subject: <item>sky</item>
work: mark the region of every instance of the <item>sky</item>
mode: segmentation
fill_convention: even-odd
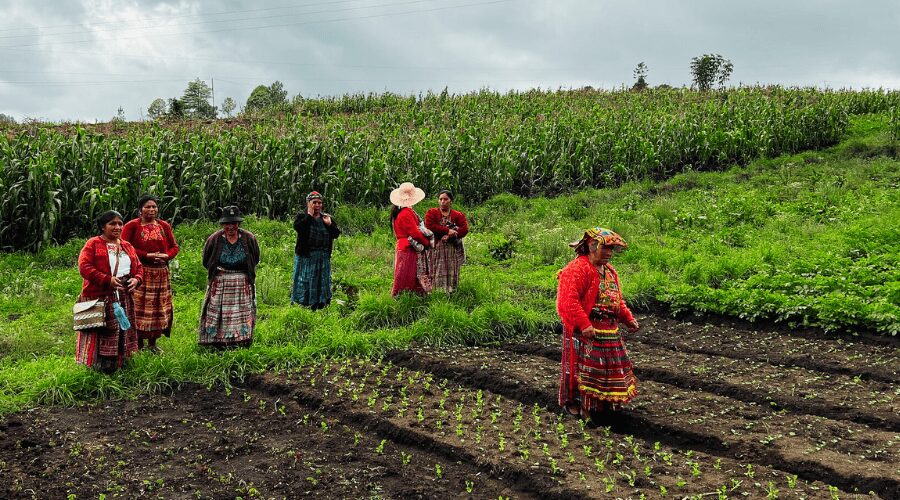
[[[417,94],[429,91],[463,93],[486,88],[499,91],[591,87],[611,89],[634,83],[633,70],[640,61],[648,65],[648,84],[691,85],[690,60],[706,53],[720,54],[733,62],[734,70],[728,84],[900,89],[900,0],[762,0],[737,2],[724,0],[213,0],[203,2],[138,0],[0,0],[0,112],[19,120],[108,122],[121,106],[127,120],[146,119],[146,109],[155,98],[181,97],[189,81],[199,78],[213,86],[216,106],[229,96],[241,107],[255,86],[281,80],[290,96],[316,97],[361,92]]]

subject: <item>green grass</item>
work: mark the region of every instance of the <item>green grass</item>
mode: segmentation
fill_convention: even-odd
[[[496,343],[513,337],[549,334],[555,316],[555,274],[572,256],[566,244],[588,226],[600,225],[618,230],[631,246],[614,260],[631,306],[648,308],[660,303],[677,311],[706,311],[751,319],[767,319],[848,332],[866,330],[895,336],[900,328],[900,167],[886,116],[876,115],[854,119],[849,137],[833,149],[763,160],[717,173],[686,172],[663,182],[633,182],[614,189],[584,190],[569,196],[525,199],[502,193],[475,207],[461,207],[469,216],[474,233],[467,239],[468,262],[457,294],[390,299],[393,242],[384,209],[344,206],[334,213],[348,231],[336,244],[333,264],[336,303],[324,311],[313,312],[288,305],[294,234],[289,222],[249,218],[245,226],[259,237],[263,258],[258,270],[259,323],[253,347],[245,350],[209,353],[196,345],[196,325],[207,280],[199,256],[204,239],[216,226],[212,223],[183,224],[175,228],[182,252],[173,266],[176,318],[172,338],[162,340],[163,355],[138,355],[128,368],[108,377],[75,365],[70,312],[81,283],[74,265],[83,240],[47,248],[36,255],[16,253],[0,256],[0,414],[38,404],[70,404],[98,398],[115,398],[165,390],[185,381],[226,384],[253,371],[290,368],[323,356],[366,355],[411,343]]]

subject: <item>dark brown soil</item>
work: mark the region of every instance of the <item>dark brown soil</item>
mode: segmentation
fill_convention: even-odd
[[[558,410],[559,337],[490,347],[422,348],[386,353],[383,359],[327,361],[292,372],[252,377],[231,390],[188,386],[170,395],[77,408],[41,408],[8,416],[0,422],[0,497],[115,497],[290,498],[300,496],[418,498],[476,497],[481,498],[631,498],[668,496],[818,498],[869,496],[900,499],[900,389],[896,379],[900,359],[895,344],[811,336],[725,323],[691,323],[652,316],[641,318],[644,330],[627,341],[639,381],[639,397],[607,427],[595,428]]]

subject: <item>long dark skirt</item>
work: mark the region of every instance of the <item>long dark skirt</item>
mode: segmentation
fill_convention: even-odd
[[[331,302],[332,296],[331,257],[325,250],[311,250],[308,256],[295,255],[292,282],[291,303],[315,308],[323,307]]]

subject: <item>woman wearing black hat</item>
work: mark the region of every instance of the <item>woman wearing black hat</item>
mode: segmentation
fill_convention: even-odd
[[[255,271],[260,259],[259,245],[253,234],[239,227],[243,219],[240,210],[237,206],[224,207],[219,223],[224,227],[210,236],[205,243],[203,251],[203,264],[208,272],[208,286],[201,313],[199,329],[199,345],[218,347],[246,346],[251,343],[256,320]]]

